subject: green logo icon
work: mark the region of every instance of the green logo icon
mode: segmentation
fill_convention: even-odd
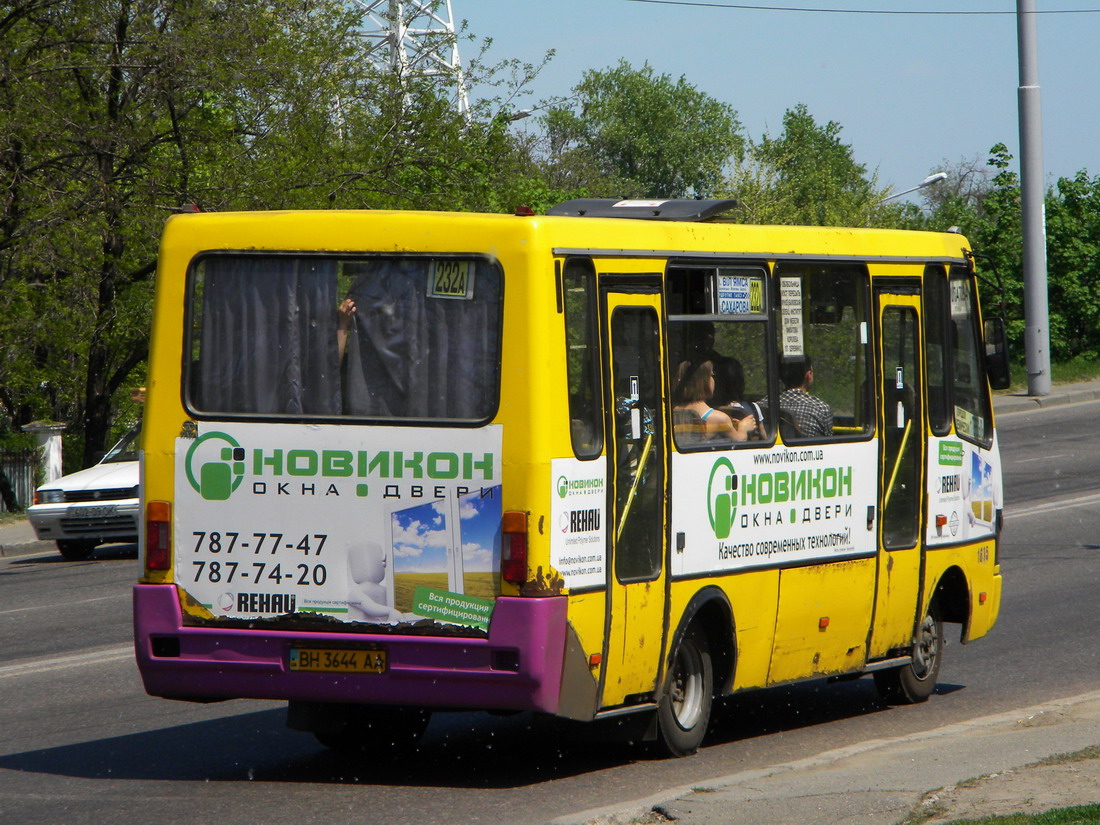
[[[714,463],[709,477],[707,493],[708,515],[711,526],[717,539],[727,539],[731,533],[736,512],[736,492],[738,484],[737,475],[729,458],[721,457]]]
[[[559,477],[557,484],[557,492],[560,498],[566,498],[568,491],[568,481],[564,475]]]
[[[221,432],[209,432],[194,440],[186,455],[185,464],[186,476],[192,488],[206,500],[213,501],[227,500],[242,482],[245,470],[245,451],[233,437]]]

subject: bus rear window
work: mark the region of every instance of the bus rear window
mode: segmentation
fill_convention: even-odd
[[[191,335],[185,395],[188,407],[201,415],[322,418],[347,416],[376,419],[473,423],[487,421],[496,411],[499,385],[502,277],[498,266],[489,260],[467,257],[396,256],[357,258],[286,254],[207,255],[193,263],[190,284]]]

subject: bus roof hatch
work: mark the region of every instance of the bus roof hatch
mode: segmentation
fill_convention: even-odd
[[[658,199],[648,200],[579,199],[575,199],[556,205],[548,210],[547,215],[577,217],[605,217],[692,222],[712,220],[719,215],[738,206],[735,200]]]

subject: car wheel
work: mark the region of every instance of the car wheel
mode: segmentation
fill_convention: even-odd
[[[73,561],[84,560],[91,556],[97,545],[96,541],[86,540],[59,540],[55,543],[60,553],[66,560]]]

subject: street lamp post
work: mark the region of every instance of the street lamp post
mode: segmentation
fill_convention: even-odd
[[[932,174],[923,179],[920,183],[915,186],[896,193],[891,194],[881,199],[878,203],[883,203],[903,196],[943,181],[948,177],[947,173],[941,171]]]
[[[1034,0],[1017,0],[1017,16],[1019,67],[1018,101],[1021,148],[1021,220],[1023,260],[1023,285],[1025,317],[1025,349],[1029,396],[1045,396],[1051,389],[1049,338],[1048,282],[1044,206],[1045,190],[1042,145],[1040,95],[1037,52],[1036,12]]]

